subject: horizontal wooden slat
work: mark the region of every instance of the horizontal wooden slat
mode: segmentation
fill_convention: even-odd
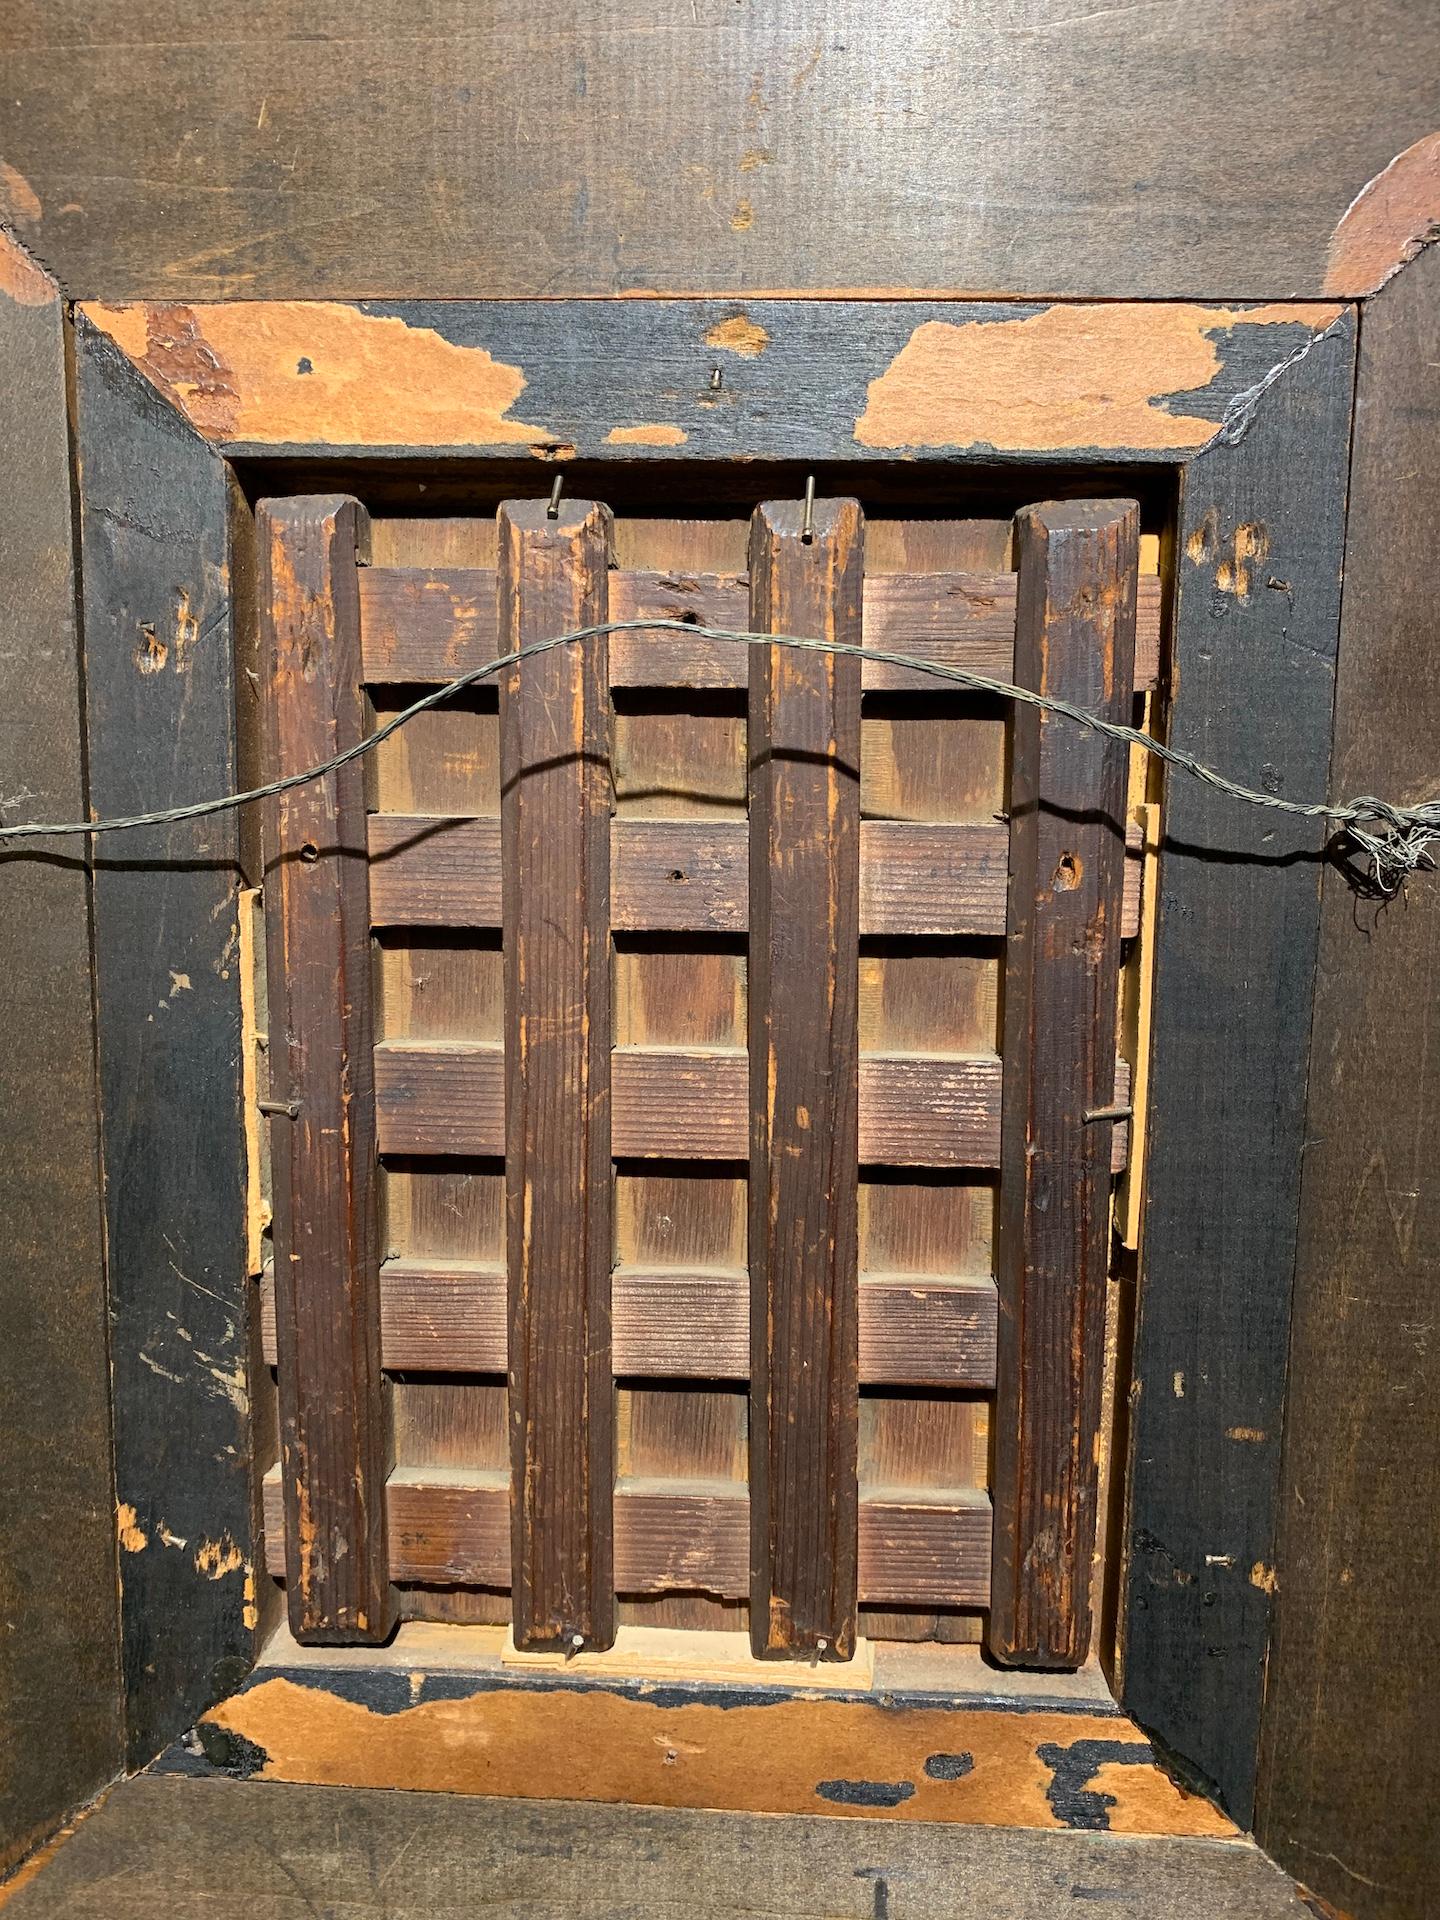
[[[369,682],[442,683],[500,654],[493,569],[413,569],[376,567],[361,571],[364,674]],[[864,583],[863,643],[1006,679],[1012,670],[1017,576],[1007,573],[871,574]],[[657,630],[611,636],[611,687],[744,688],[749,674],[743,646]],[[743,575],[679,575],[621,569],[609,576],[612,619],[668,617],[694,624],[744,630],[749,624],[748,578]],[[1138,689],[1154,685],[1158,670],[1162,593],[1159,578],[1145,575],[1140,579],[1135,682]],[[867,660],[862,673],[866,691],[933,690],[944,682],[923,672]]]
[[[860,1158],[863,1164],[992,1168],[998,1166],[1001,1066],[996,1056],[869,1054],[860,1062]],[[615,1048],[612,1064],[612,1152],[616,1158],[745,1159],[748,1139],[747,1055],[744,1049]],[[494,1044],[458,1043],[383,1043],[374,1050],[381,1154],[500,1157],[504,1142],[503,1050]],[[1122,1122],[1113,1128],[1112,1169],[1124,1167],[1129,1126]],[[1128,1101],[1129,1064],[1117,1060],[1116,1103]]]
[[[996,1293],[990,1277],[861,1273],[859,1285],[860,1378],[862,1383],[987,1390],[995,1383]],[[613,1365],[616,1375],[649,1378],[745,1379],[750,1368],[748,1278],[743,1269],[645,1269],[621,1264],[614,1270],[612,1298]],[[382,1363],[392,1371],[504,1373],[507,1362],[504,1269],[496,1262],[390,1260],[381,1270]],[[276,1364],[273,1286],[267,1269],[261,1292],[262,1351],[267,1364]]]
[[[988,1495],[977,1489],[955,1489],[937,1493],[879,1488],[861,1496],[859,1512],[859,1584],[862,1603],[981,1607],[988,1603],[991,1511]],[[620,1480],[615,1492],[615,1580],[622,1594],[689,1589],[740,1599],[749,1585],[748,1490],[737,1481]],[[510,1581],[509,1492],[504,1473],[430,1467],[396,1469],[386,1486],[392,1580],[434,1585],[471,1585],[507,1589]],[[283,1579],[283,1519],[278,1478],[272,1472],[263,1483],[267,1568]]]
[[[1006,825],[863,821],[860,833],[860,927],[862,935],[1004,937],[1006,921],[1009,831]],[[612,924],[618,931],[693,931],[743,935],[748,922],[747,823],[743,820],[620,818],[612,825]],[[458,819],[378,813],[369,822],[371,913],[375,926],[498,927],[501,915],[499,822],[491,818]],[[1142,855],[1141,829],[1130,826],[1121,936],[1132,937],[1139,926]]]

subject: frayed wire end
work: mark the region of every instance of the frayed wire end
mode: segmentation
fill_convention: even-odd
[[[1408,877],[1418,871],[1433,871],[1437,864],[1429,849],[1440,840],[1440,802],[1428,802],[1412,808],[1398,808],[1371,795],[1356,798],[1343,812],[1343,833],[1350,847],[1367,865],[1354,876],[1373,897],[1393,899],[1402,889]]]

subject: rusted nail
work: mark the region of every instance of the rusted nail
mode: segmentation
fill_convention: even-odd
[[[299,1101],[283,1101],[267,1099],[256,1101],[259,1112],[267,1115],[287,1117],[293,1119],[299,1116],[301,1109]]]
[[[804,500],[804,509],[801,533],[802,544],[813,544],[814,532],[813,521],[815,493],[815,480],[813,474],[807,477]]]
[[[1133,1107],[1129,1105],[1112,1105],[1085,1111],[1083,1118],[1086,1123],[1108,1121],[1118,1121],[1130,1119],[1133,1115]]]
[[[557,473],[552,487],[546,516],[551,520],[558,520],[560,503],[564,482],[564,476]]]

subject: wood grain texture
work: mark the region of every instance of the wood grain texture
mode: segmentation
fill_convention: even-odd
[[[127,1765],[139,1767],[241,1678],[255,1655],[255,1504],[251,1452],[251,1289],[247,1269],[238,912],[240,834],[233,813],[135,833],[98,851],[94,879],[95,977],[117,1496],[122,1525],[122,1654],[127,1703]],[[106,341],[80,322],[76,350],[89,805],[98,816],[137,813],[209,797],[237,786],[235,650],[228,589],[242,576],[241,504],[223,465]]]
[[[1168,785],[1159,889],[1146,1192],[1131,1409],[1126,1575],[1121,1604],[1122,1698],[1130,1712],[1194,1769],[1242,1826],[1250,1823],[1260,1706],[1273,1602],[1265,1570],[1273,1566],[1279,1457],[1319,905],[1320,831],[1228,803],[1191,780]],[[1167,737],[1250,784],[1297,798],[1323,791],[1328,773],[1354,341],[1347,319],[1265,394],[1246,433],[1191,462],[1184,474],[1177,556],[1176,681]]]
[[[1074,1668],[1088,1656],[1110,1232],[1110,1122],[1090,1121],[1090,1112],[1111,1104],[1118,996],[1128,750],[1032,707],[1015,708],[1010,791],[1010,888],[1005,962],[1001,1165],[995,1260],[1000,1309],[993,1484],[996,1531],[987,1645],[993,1657],[1015,1664]],[[1016,668],[1024,684],[1120,722],[1131,702],[1139,515],[1134,503],[1080,501],[1027,508],[1018,516],[1019,586]]]
[[[1428,1371],[1440,1253],[1433,1147],[1437,1106],[1437,898],[1433,875],[1418,876],[1390,906],[1356,900],[1342,872],[1325,872],[1277,1546],[1258,1577],[1277,1582],[1276,1630],[1268,1668],[1257,1833],[1283,1864],[1340,1909],[1365,1920],[1418,1920],[1433,1903],[1440,1862],[1436,1642],[1440,1632],[1433,1545],[1440,1500],[1440,1434]],[[1414,261],[1366,310],[1360,350],[1331,791],[1337,799],[1380,789],[1418,797],[1433,790],[1438,699],[1432,677],[1417,670],[1440,617],[1433,542],[1440,472],[1440,251]]]
[[[0,1479],[0,1746],[25,1764],[0,1768],[0,1875],[120,1771],[123,1760],[114,1494],[90,964],[89,875],[80,844],[40,841],[0,855],[0,1024],[6,1036],[0,1073],[5,1178],[0,1184],[0,1311],[7,1333],[0,1351],[0,1430],[5,1434],[6,1468]],[[0,236],[0,442],[12,453],[0,466],[0,759],[6,773],[5,820],[84,818],[83,735],[66,384],[66,324],[59,290],[7,237]]]
[[[871,820],[860,822],[859,921],[861,935],[1003,937],[1008,879],[1008,830],[1002,825]],[[723,819],[620,818],[611,831],[611,914],[616,931],[744,934],[748,925],[748,833],[743,821]],[[377,813],[369,821],[372,920],[376,926],[498,928],[501,920],[500,829],[495,820]],[[1138,829],[1128,833],[1121,935],[1128,938],[1139,930],[1141,853]]]
[[[299,1106],[271,1120],[279,1405],[286,1516],[287,1601],[292,1634],[303,1644],[379,1643],[396,1619],[388,1575],[383,1486],[389,1455],[388,1408],[381,1370],[378,1285],[379,1245],[368,865],[365,852],[365,769],[355,760],[324,779],[291,789],[270,801],[266,824],[266,932],[272,1098]],[[259,588],[270,766],[280,769],[317,764],[358,743],[367,728],[360,676],[357,572],[369,552],[368,516],[357,500],[337,495],[263,501],[258,514]]]
[[[371,568],[362,581],[362,624],[366,678],[375,682],[442,683],[499,656],[494,569]],[[610,636],[610,684],[619,687],[747,687],[749,667],[744,647],[685,633],[686,624],[745,630],[750,614],[748,576],[620,568],[610,578],[610,618],[674,618],[677,630],[618,633]],[[867,646],[918,655],[937,664],[1006,678],[1013,664],[1016,585],[1014,572],[872,573],[862,585],[862,640]],[[1135,674],[1137,687],[1153,685],[1158,669],[1162,583],[1150,575],[1140,580]],[[943,686],[938,677],[881,660],[862,661],[863,686],[870,692],[927,691]]]
[[[836,1768],[918,1783],[898,1816],[836,1818],[713,1811],[726,1802],[713,1774],[697,1784],[698,1808],[637,1807],[619,1780],[589,1772],[597,1755],[635,1757],[624,1774],[642,1773],[655,1709],[642,1700],[571,1687],[549,1694],[471,1695],[476,1728],[501,1706],[506,1773],[485,1795],[148,1774],[123,1785],[14,1901],[8,1920],[105,1911],[109,1920],[148,1920],[167,1909],[178,1917],[231,1901],[251,1920],[291,1920],[297,1901],[336,1906],[350,1920],[427,1920],[501,1901],[579,1920],[631,1920],[636,1913],[724,1920],[746,1881],[762,1881],[773,1920],[868,1920],[881,1885],[895,1915],[909,1919],[896,1891],[926,1920],[966,1920],[999,1907],[1008,1920],[1047,1920],[1105,1889],[1112,1909],[1156,1920],[1219,1920],[1311,1920],[1299,1894],[1252,1844],[1173,1836],[1202,1809],[1173,1795],[1128,1723],[1091,1715],[868,1711],[857,1702],[794,1700],[744,1716],[749,1729],[714,1772],[754,1795],[757,1759],[824,1806],[798,1761],[820,1757],[801,1728],[828,1705],[847,1725]],[[397,1743],[392,1674],[377,1675],[359,1700],[355,1674],[324,1676],[334,1692],[321,1693],[314,1674],[289,1668],[258,1684],[324,1717],[329,1738],[293,1743],[317,1754],[322,1743],[339,1767],[360,1757],[338,1726],[368,1722],[375,1747],[388,1746],[397,1783],[418,1748],[438,1760],[444,1746],[407,1727]],[[1109,1832],[1019,1825],[1030,1802],[1058,1821],[1036,1784],[1078,1768],[1089,1740],[1120,1747],[1131,1764],[1105,1768]],[[269,1735],[267,1775],[284,1771],[258,1701],[234,1703],[248,1733],[207,1722],[202,1734],[222,1752],[240,1737]],[[939,1748],[972,1752],[976,1768],[961,1786],[925,1775],[924,1761]],[[683,1727],[686,1744],[712,1746],[691,1720],[735,1727],[735,1712],[697,1698]],[[531,1791],[537,1757],[564,1767],[552,1800],[493,1797]],[[943,1808],[971,1822],[962,1840],[935,1816]],[[419,1708],[420,1724],[457,1709],[434,1698]],[[587,1806],[565,1790],[583,1781],[595,1796]],[[518,1751],[507,1737],[516,1725],[532,1730]],[[616,1709],[628,1721],[628,1737],[614,1738]],[[651,1763],[651,1779],[686,1772]],[[1088,1786],[1069,1824],[1097,1797]]]
[[[750,1504],[744,1481],[620,1478],[614,1496],[614,1565],[616,1590],[627,1595],[691,1589],[739,1599],[750,1587]],[[979,1489],[963,1488],[915,1493],[889,1489],[867,1491],[858,1506],[858,1580],[861,1599],[885,1604],[903,1593],[922,1605],[984,1606],[989,1588],[991,1516],[989,1498]],[[511,1568],[506,1475],[467,1468],[398,1468],[387,1486],[392,1577],[398,1581],[508,1588]],[[267,1552],[272,1573],[284,1575],[279,1479],[272,1475],[265,1482]]]
[[[396,42],[387,10],[364,0],[339,36],[318,7],[257,0],[185,28],[168,14],[137,37],[120,14],[63,3],[6,19],[3,43],[15,106],[6,134],[9,215],[73,294],[183,298],[416,295],[608,293],[643,288],[970,288],[1110,297],[1318,292],[1326,282],[1328,240],[1355,196],[1396,154],[1440,124],[1423,19],[1396,0],[1381,0],[1364,26],[1345,14],[1278,0],[1261,17],[1266,46],[1287,46],[1291,71],[1280,95],[1259,64],[1236,71],[1226,8],[1205,0],[1186,16],[1059,16],[1042,0],[1024,0],[1000,16],[840,0],[824,21],[700,0],[681,9],[628,0],[540,45],[516,15],[425,14]],[[743,322],[718,338],[714,356],[730,371],[750,366],[758,342]],[[546,101],[546,140],[518,146],[511,134],[516,108]],[[627,416],[632,434],[663,428],[672,416],[654,397]],[[958,72],[967,76],[968,110],[939,144]],[[93,103],[82,130],[69,110],[77,97]],[[647,112],[636,113],[637,68],[643,68]],[[828,190],[817,206],[817,155]]]
[[[861,1055],[859,1077],[860,1159],[865,1164],[926,1167],[991,1168],[999,1166],[1001,1069],[996,1056],[897,1053]],[[616,1157],[743,1161],[748,1137],[746,1053],[737,1047],[620,1047],[611,1056],[612,1146]],[[495,1157],[502,1153],[504,1136],[504,1049],[486,1043],[386,1043],[376,1047],[376,1085],[381,1154]],[[1111,1169],[1123,1168],[1128,1130],[1116,1125]],[[1128,1094],[1129,1067],[1116,1060],[1115,1101],[1124,1105]]]
[[[515,1645],[530,1650],[604,1649],[615,1636],[611,1502],[615,1468],[614,1395],[610,1347],[610,1275],[614,1257],[610,1111],[611,987],[610,908],[611,721],[604,639],[589,649],[552,649],[507,669],[500,688],[505,994],[505,1132]],[[545,502],[509,502],[499,513],[501,625],[507,651],[607,618],[606,572],[612,538],[608,509],[570,500],[551,519]]]
[[[991,1390],[995,1379],[996,1292],[991,1277],[862,1272],[859,1278],[859,1360],[861,1383]],[[748,1277],[744,1269],[618,1266],[612,1274],[612,1354],[616,1376],[748,1380],[750,1359]],[[505,1373],[507,1365],[506,1272],[499,1263],[409,1257],[387,1260],[380,1270],[381,1342],[384,1366],[402,1372]],[[262,1349],[267,1365],[276,1365],[273,1274],[267,1271],[262,1287]]]
[[[748,706],[750,901],[748,958],[749,1142],[751,1641],[755,1657],[850,1659],[856,1634],[858,1351],[858,990],[861,673],[859,659],[774,647],[751,649]],[[864,516],[854,500],[815,500],[812,509],[775,501],[757,508],[750,531],[751,628],[855,644],[860,635]]]

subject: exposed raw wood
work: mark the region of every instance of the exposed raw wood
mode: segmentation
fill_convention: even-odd
[[[615,1580],[621,1594],[693,1588],[739,1599],[749,1592],[749,1501],[743,1481],[620,1479],[614,1498]],[[916,1494],[879,1488],[859,1502],[859,1588],[862,1601],[892,1602],[900,1592],[915,1593],[921,1605],[984,1606],[988,1600],[991,1520],[989,1498],[981,1491],[967,1488]],[[509,1499],[506,1475],[466,1469],[399,1469],[392,1474],[387,1487],[393,1580],[508,1588],[510,1581]],[[284,1574],[279,1480],[273,1473],[265,1481],[267,1564],[278,1578]]]
[[[563,1654],[531,1654],[517,1649],[508,1635],[500,1653],[501,1667],[567,1679],[620,1679],[651,1686],[667,1679],[689,1686],[774,1686],[778,1676],[773,1665],[755,1660],[745,1636],[722,1629],[682,1629],[621,1625],[612,1650],[595,1653],[583,1652],[568,1660]],[[786,1689],[866,1691],[874,1686],[874,1647],[869,1641],[859,1640],[852,1657],[844,1663],[793,1663],[783,1677]]]
[[[859,1278],[859,1348],[861,1383],[989,1390],[994,1385],[995,1282],[988,1277],[862,1272]],[[616,1377],[746,1379],[750,1365],[748,1275],[743,1269],[640,1268],[621,1265],[612,1274],[612,1353]],[[507,1363],[505,1270],[499,1263],[409,1259],[387,1260],[380,1271],[382,1363],[390,1370],[423,1372],[504,1373]],[[276,1362],[273,1279],[267,1269],[262,1291],[262,1347],[267,1365]]]
[[[993,1488],[996,1527],[988,1642],[992,1656],[1018,1665],[1077,1667],[1089,1652],[1091,1561],[1095,1537],[1110,1217],[1110,1121],[1091,1117],[1112,1103],[1120,951],[1128,749],[1030,706],[1019,706],[1014,719],[1010,795],[1010,888],[1004,995],[1002,1141],[995,1265],[1000,1304]],[[1016,672],[1034,690],[1124,720],[1131,696],[1139,512],[1134,503],[1080,501],[1026,508],[1018,517],[1020,591]]]
[[[999,1167],[1001,1062],[995,1056],[861,1055],[860,1068],[860,1160],[865,1164],[935,1167]],[[612,1148],[616,1158],[745,1159],[747,1140],[747,1053],[727,1046],[704,1049],[619,1047],[612,1059]],[[492,1044],[382,1044],[374,1050],[382,1154],[497,1156],[503,1151],[503,1049]],[[1128,1094],[1129,1066],[1116,1060],[1115,1102],[1124,1105]],[[1128,1129],[1117,1124],[1111,1169],[1123,1167]]]
[[[292,1633],[302,1643],[382,1642],[394,1624],[381,1490],[388,1462],[388,1411],[381,1369],[370,936],[363,764],[355,761],[325,779],[292,789],[270,801],[265,828],[271,1096],[294,1107],[272,1119],[276,1313],[288,1607]],[[351,747],[365,735],[365,709],[359,674],[357,565],[368,557],[368,518],[358,501],[341,495],[263,501],[257,519],[268,754],[273,767],[313,764]]]
[[[867,820],[860,827],[860,933],[895,936],[940,935],[991,938],[1003,936],[1008,878],[1008,831],[1006,826]],[[621,931],[745,932],[748,924],[747,829],[743,820],[621,818],[613,823],[611,839],[612,926]],[[371,911],[375,926],[499,927],[501,917],[500,828],[495,819],[378,813],[370,815]],[[1128,836],[1122,933],[1129,938],[1138,930],[1142,863],[1138,828]]]
[[[750,925],[748,946],[750,1379],[750,1630],[755,1657],[849,1660],[856,1638],[858,1363],[858,989],[861,665],[855,657],[759,646],[750,651],[748,708]],[[856,500],[813,500],[804,503],[769,502],[754,513],[750,549],[750,626],[758,632],[801,633],[851,645],[860,637],[864,520]]]
[[[531,1650],[609,1646],[615,1631],[610,1502],[615,1470],[614,1399],[610,1346],[610,1280],[613,1246],[610,1116],[610,709],[604,639],[589,649],[550,649],[507,670],[500,687],[505,993],[505,1133],[515,1641]],[[504,648],[511,650],[605,618],[611,516],[604,507],[572,500],[552,514],[544,502],[509,502],[499,512],[499,601]]]
[[[372,568],[361,585],[365,673],[368,681],[444,682],[501,654],[493,569]],[[1016,586],[1014,573],[898,573],[874,573],[863,583],[863,643],[999,678],[1008,677],[1014,654]],[[746,648],[687,634],[680,630],[619,633],[610,638],[610,684],[620,687],[744,688],[749,680]],[[743,630],[749,626],[749,588],[745,575],[687,574],[618,569],[610,578],[610,619],[671,618],[684,623]],[[1137,689],[1153,685],[1158,669],[1162,592],[1160,579],[1148,575],[1140,580],[1135,677]],[[938,677],[886,662],[862,662],[863,685],[867,691],[928,691],[945,685]]]

